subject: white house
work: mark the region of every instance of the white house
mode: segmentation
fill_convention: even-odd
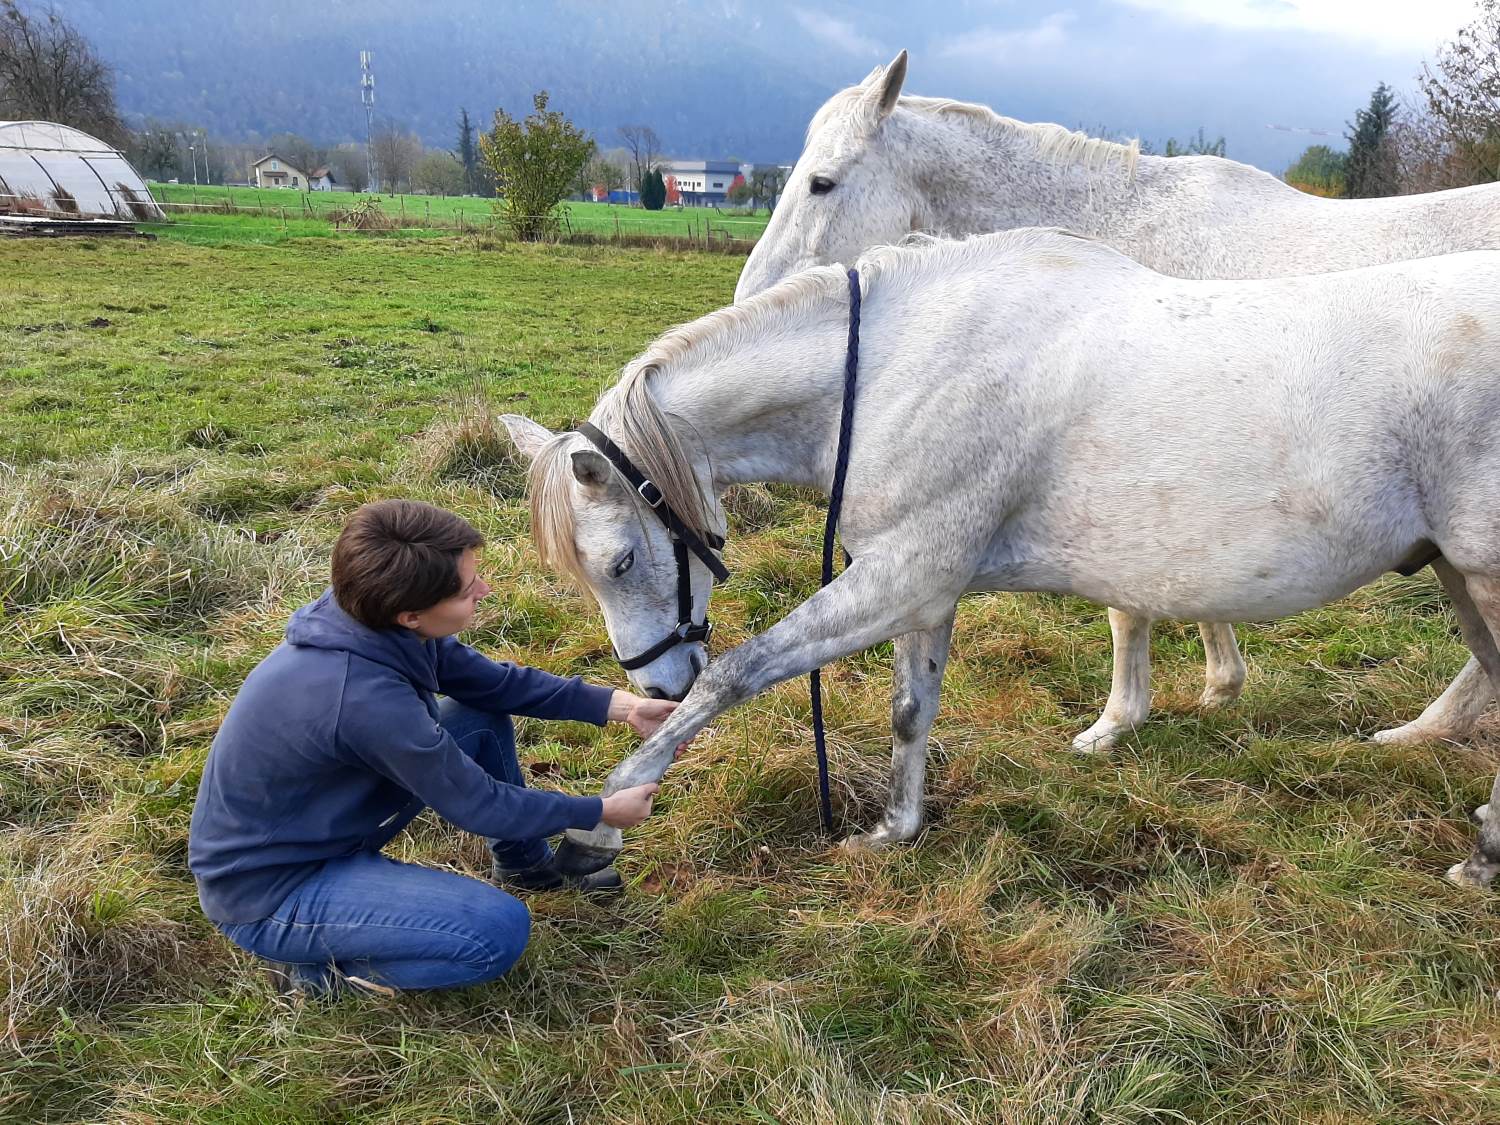
[[[329,168],[325,166],[320,166],[309,173],[307,179],[309,189],[316,191],[331,191],[336,190],[336,180]]]
[[[256,187],[271,188],[289,188],[303,191],[309,187],[309,177],[304,172],[285,160],[272,153],[260,159],[252,164],[252,180]]]
[[[671,176],[685,206],[722,206],[727,200],[727,192],[740,172],[739,164],[733,161],[673,160],[665,163],[660,169],[664,177]]]

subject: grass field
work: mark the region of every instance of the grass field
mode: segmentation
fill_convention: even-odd
[[[491,223],[491,201],[475,197],[457,197],[319,192],[153,183],[149,186],[154,197],[167,205],[173,219],[210,212],[227,204],[249,213],[294,222],[304,217],[328,224],[330,214],[363,199],[378,199],[383,212],[406,230],[422,227],[483,228]],[[657,212],[609,203],[565,203],[566,232],[599,236],[666,236],[694,241],[731,239],[750,244],[761,234],[770,218],[764,209],[754,215],[724,214],[710,208],[665,209]]]
[[[1066,750],[1108,693],[1110,639],[1102,610],[1069,598],[981,596],[961,607],[930,774],[927,830],[916,844],[878,855],[844,855],[819,834],[805,685],[787,684],[723,718],[668,775],[655,817],[627,836],[625,898],[601,905],[562,892],[535,897],[533,948],[495,985],[443,994],[286,1007],[199,914],[184,855],[194,788],[218,719],[291,610],[323,588],[331,540],[350,510],[376,496],[416,496],[462,511],[491,537],[483,567],[498,590],[469,639],[488,652],[620,684],[596,609],[538,568],[526,536],[521,475],[488,416],[519,409],[555,427],[583,416],[623,363],[660,330],[728,301],[741,259],[720,255],[581,246],[479,246],[464,237],[300,238],[291,230],[271,240],[0,241],[0,963],[0,1120],[73,1122],[1022,1123],[1207,1121],[1484,1123],[1500,1120],[1500,904],[1440,878],[1473,840],[1464,812],[1485,798],[1498,760],[1494,725],[1467,747],[1379,748],[1360,736],[1416,715],[1464,661],[1431,577],[1387,580],[1334,608],[1240,631],[1252,672],[1244,700],[1218,715],[1197,711],[1202,655],[1192,626],[1157,627],[1155,721],[1106,760]],[[715,595],[721,646],[763,628],[816,587],[820,511],[798,493],[752,488],[733,497],[732,580]],[[885,647],[830,670],[829,712],[838,816],[850,828],[870,825],[883,798],[889,723],[890,655]],[[618,731],[525,722],[521,750],[544,784],[594,792],[631,742]],[[480,875],[484,845],[425,816],[393,848],[399,856]]]

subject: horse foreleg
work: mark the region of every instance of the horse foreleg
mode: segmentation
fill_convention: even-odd
[[[1103,714],[1090,728],[1073,739],[1073,749],[1086,752],[1101,752],[1109,750],[1120,735],[1128,733],[1146,720],[1150,705],[1150,620],[1110,608],[1108,614],[1113,643],[1113,663],[1111,691]]]
[[[874,830],[848,838],[846,845],[858,847],[877,847],[914,838],[921,829],[927,747],[931,727],[937,713],[941,684],[950,647],[953,613],[937,628],[904,634],[896,638],[893,671],[892,726],[892,761],[887,805],[883,817]]]
[[[1200,621],[1199,628],[1204,645],[1206,666],[1205,687],[1199,703],[1207,710],[1230,704],[1240,696],[1246,677],[1246,666],[1239,650],[1232,624]]]
[[[1492,694],[1500,694],[1500,580],[1489,577],[1462,574],[1445,559],[1440,558],[1432,564],[1452,600],[1464,640],[1488,678]],[[1476,811],[1479,827],[1475,847],[1468,859],[1450,868],[1447,875],[1455,882],[1484,887],[1500,872],[1500,775],[1496,776],[1487,805]]]
[[[883,563],[867,554],[760,636],[749,639],[710,664],[662,727],[609,775],[603,794],[658,780],[673,760],[676,746],[691,739],[719,715],[780,681],[797,676],[897,635],[935,629],[951,618],[959,590],[939,594],[918,587],[919,571],[904,560]],[[611,863],[623,844],[620,830],[601,825],[589,832],[570,830],[555,865],[567,874],[585,874]]]

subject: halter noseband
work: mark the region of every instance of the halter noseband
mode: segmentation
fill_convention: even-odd
[[[723,551],[726,542],[716,534],[708,533],[701,537],[679,517],[667,503],[659,488],[642,473],[610,438],[590,423],[584,422],[577,429],[623,475],[646,505],[661,520],[672,538],[677,571],[678,624],[666,637],[637,656],[627,659],[615,652],[616,661],[627,671],[645,666],[679,644],[708,641],[713,627],[706,617],[700,625],[692,622],[692,591],[688,552],[695,554],[710,569],[716,583],[727,580],[730,574],[714,551]]]

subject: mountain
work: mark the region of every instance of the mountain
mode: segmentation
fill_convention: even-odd
[[[460,106],[483,128],[497,106],[522,116],[538,88],[550,90],[553,105],[595,135],[603,149],[618,145],[617,125],[652,125],[673,156],[788,162],[797,157],[809,116],[832,91],[860,79],[869,69],[864,61],[834,75],[811,44],[787,43],[785,32],[739,3],[551,3],[445,0],[441,6],[402,0],[260,0],[256,4],[182,3],[178,0],[66,0],[57,9],[83,32],[116,70],[120,105],[127,115],[185,121],[224,139],[256,140],[291,131],[325,144],[364,139],[365,121],[359,95],[359,51],[373,50],[377,114],[415,132],[430,146],[453,148]]]

